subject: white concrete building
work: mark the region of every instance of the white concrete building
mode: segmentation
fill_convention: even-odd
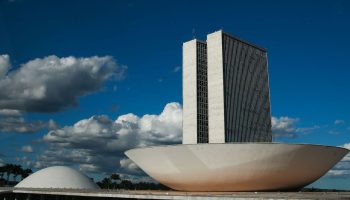
[[[207,54],[206,43],[195,39],[190,41],[183,44],[183,143],[185,144],[208,143],[208,103],[207,80]]]
[[[191,191],[275,191],[300,189],[321,177],[350,151],[339,147],[304,144],[288,144],[272,143],[270,97],[266,50],[222,31],[217,31],[207,36],[207,41],[192,40],[183,44],[183,144],[132,149],[124,153],[150,176],[161,183],[176,190]]]
[[[174,145],[139,148],[126,151],[125,154],[131,159],[143,170],[154,179],[167,186],[176,190],[185,191],[268,191],[297,190],[313,182],[322,176],[350,151],[343,148],[317,145],[301,144],[259,143],[226,143],[224,144],[208,144]]]
[[[42,169],[34,173],[27,177],[16,185],[15,188],[46,188],[65,189],[63,188],[70,189],[98,189],[99,187],[88,177],[82,173],[72,168],[64,166],[54,166]]]
[[[206,42],[196,40],[192,40],[183,44],[183,108],[183,144],[210,143],[241,142],[272,142],[269,84],[267,60],[267,54],[265,49],[235,37],[220,30],[208,35]]]

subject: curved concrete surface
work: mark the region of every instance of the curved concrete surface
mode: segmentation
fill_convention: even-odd
[[[99,187],[88,177],[82,173],[74,169],[68,167],[62,166],[54,166],[52,167],[45,168],[34,173],[29,176],[17,184],[14,188],[60,188],[81,189],[98,189]]]
[[[258,191],[281,190],[287,190],[300,188],[313,182],[322,176],[347,154],[349,150],[343,148],[317,145],[297,144],[265,143],[227,143],[223,144],[206,144],[184,145],[176,145],[152,147],[133,149],[125,152],[125,154],[150,176],[161,183],[176,190],[189,191]]]

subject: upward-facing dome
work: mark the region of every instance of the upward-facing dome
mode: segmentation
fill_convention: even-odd
[[[15,187],[20,188],[62,188],[83,189],[98,189],[99,187],[88,177],[82,173],[76,170],[69,167],[61,166],[52,166],[54,167],[49,167],[38,171],[29,176],[16,185]]]

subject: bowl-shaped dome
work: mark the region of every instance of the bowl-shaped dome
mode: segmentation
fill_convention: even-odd
[[[349,152],[347,149],[335,147],[317,145],[295,144],[263,143],[226,143],[224,144],[209,144],[177,145],[150,147],[128,150],[125,154],[150,176],[161,183],[170,187],[176,190],[191,191],[253,191],[286,190],[297,189],[309,184],[316,180],[322,176]]]
[[[82,173],[76,170],[69,167],[61,166],[52,166],[54,167],[49,167],[38,171],[32,174],[20,182],[14,187],[19,188],[61,188],[82,189],[98,189],[99,187],[88,177]]]

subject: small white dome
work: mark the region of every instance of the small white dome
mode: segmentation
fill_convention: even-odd
[[[69,167],[61,166],[52,166],[54,167],[49,167],[38,171],[32,174],[20,182],[14,187],[19,188],[62,188],[83,189],[98,189],[99,187],[88,177],[82,173],[76,170]]]

